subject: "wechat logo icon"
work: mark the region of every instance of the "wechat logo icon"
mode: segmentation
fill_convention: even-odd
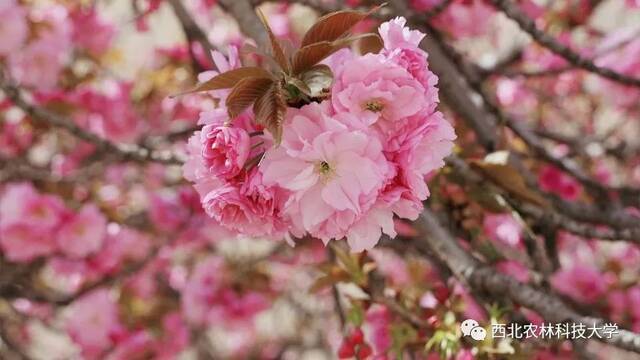
[[[487,334],[485,329],[479,326],[479,324],[476,320],[470,319],[466,319],[460,324],[460,328],[464,336],[471,336],[472,340],[481,341],[485,339]]]

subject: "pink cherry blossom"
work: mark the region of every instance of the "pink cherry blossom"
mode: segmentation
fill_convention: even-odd
[[[86,205],[62,224],[57,234],[57,243],[61,251],[67,256],[77,258],[84,257],[97,251],[103,244],[106,233],[106,226],[107,222],[105,217],[96,206],[92,204]]]
[[[125,360],[141,356],[151,356],[152,352],[152,347],[154,343],[153,338],[149,331],[143,330],[137,330],[139,331],[126,332],[119,334],[115,348],[109,352],[105,358],[105,360]]]
[[[41,89],[49,89],[55,86],[58,80],[58,76],[62,69],[64,58],[64,53],[61,53],[58,45],[53,41],[46,39],[39,39],[30,43],[21,51],[14,56],[9,58],[9,67],[11,74],[17,81],[26,86],[35,87]]]
[[[96,85],[96,88],[87,86],[78,89],[76,93],[70,98],[72,102],[81,106],[83,111],[79,112],[75,119],[79,125],[103,137],[120,142],[133,142],[140,133],[143,124],[140,120],[140,115],[136,113],[131,100],[132,83],[109,80]]]
[[[150,250],[152,245],[151,240],[148,236],[132,229],[121,227],[115,224],[110,224],[107,229],[107,236],[104,242],[104,246],[96,253],[90,256],[88,262],[92,269],[98,273],[109,274],[118,270],[122,265],[132,261],[140,261],[147,255]]]
[[[228,322],[244,321],[251,318],[257,313],[265,309],[268,304],[265,297],[258,293],[251,291],[246,291],[242,293],[228,287],[228,281],[225,276],[223,259],[213,256],[199,262],[196,266],[183,291],[182,304],[182,310],[187,320],[194,324],[200,325],[209,324],[216,324]]]
[[[393,343],[392,324],[392,312],[386,307],[378,305],[375,305],[368,309],[366,316],[366,323],[370,330],[368,337],[375,350],[375,354],[384,354],[390,349]]]
[[[603,296],[607,290],[607,281],[603,274],[592,266],[577,264],[569,269],[563,269],[553,275],[551,279],[551,283],[557,291],[574,299],[588,304],[592,304],[600,300],[603,300]]]
[[[91,53],[95,55],[101,54],[107,51],[111,43],[115,36],[115,27],[106,21],[95,8],[85,9],[79,8],[70,15],[73,22],[73,31],[72,38],[75,44],[86,49]]]
[[[357,218],[368,211],[391,171],[383,155],[380,142],[361,131],[351,131],[339,121],[331,117],[327,105],[311,103],[297,111],[291,108],[285,120],[286,131],[281,145],[267,153],[260,167],[264,174],[265,183],[272,183],[292,192],[285,211],[301,228],[326,242],[333,238],[341,238]]]
[[[576,200],[580,195],[582,191],[581,185],[574,179],[557,168],[550,165],[541,168],[538,178],[541,188],[546,191],[552,192],[567,200]]]
[[[375,261],[377,265],[377,269],[391,280],[394,285],[399,286],[410,284],[410,275],[402,258],[394,252],[382,249],[371,249],[368,253]]]
[[[611,34],[604,40],[600,48],[607,53],[597,59],[596,63],[601,66],[613,69],[629,76],[639,76],[640,74],[640,42],[637,38],[638,27],[631,27],[622,29]],[[636,104],[640,98],[640,91],[608,80],[601,80],[601,86],[600,93],[614,103],[623,107],[630,107]]]
[[[521,263],[516,261],[510,260],[504,260],[506,261],[501,261],[496,264],[496,269],[502,273],[509,275],[521,282],[528,282],[530,278],[530,273],[527,267]]]
[[[429,106],[428,111],[430,112],[434,111],[438,98],[438,89],[435,87],[439,79],[428,68],[428,54],[418,47],[425,35],[417,30],[411,30],[405,26],[406,19],[399,17],[380,25],[379,31],[384,43],[384,49],[383,53],[393,62],[404,68],[425,88]]]
[[[348,112],[354,115],[365,125],[370,125],[375,123],[380,119],[391,121],[408,117],[417,113],[425,108],[429,103],[426,98],[425,89],[405,68],[385,60],[384,54],[368,54],[345,62],[337,73],[332,90],[332,103],[335,109],[340,112]]]
[[[456,136],[452,126],[445,120],[442,113],[437,112],[428,117],[422,117],[423,123],[415,130],[410,133],[405,139],[395,138],[393,143],[398,145],[398,150],[396,154],[397,160],[401,167],[400,173],[404,183],[409,187],[414,195],[420,200],[425,200],[429,195],[429,191],[424,178],[434,171],[444,166],[444,158],[451,153]],[[411,119],[415,121],[418,119]]]
[[[492,240],[513,247],[518,247],[522,246],[522,227],[511,214],[486,214],[483,221],[483,226],[485,234]]]
[[[231,183],[221,183],[217,181],[212,181],[196,184],[196,188],[200,194],[205,211],[222,225],[230,229],[253,236],[282,234],[288,228],[281,216],[285,198],[282,190],[270,185],[265,185],[262,180],[262,175],[257,169],[253,169],[235,182]]]
[[[88,294],[75,301],[69,308],[69,317],[66,322],[66,328],[68,333],[75,343],[79,345],[84,355],[90,358],[97,358],[103,351],[108,349],[113,343],[111,336],[120,326],[117,303],[109,290],[105,289],[99,289]]]
[[[56,196],[39,194],[36,190],[30,183],[15,183],[7,186],[4,192],[0,198],[0,229],[15,224],[22,224],[46,231],[51,232],[55,231],[59,225],[65,211],[65,207],[61,199]]]
[[[8,58],[8,67],[13,78],[20,83],[26,86],[47,90],[53,88],[56,84],[60,73],[69,56],[71,41],[71,29],[66,8],[60,5],[53,5],[40,7],[30,15],[35,22],[45,24],[44,29],[35,40],[30,41],[21,51],[17,52]]]
[[[156,355],[158,360],[172,360],[186,348],[189,344],[191,336],[189,328],[182,316],[179,312],[174,312],[166,315],[163,319],[163,328],[164,334],[163,338],[159,340],[155,346]]]
[[[486,34],[489,29],[490,21],[495,13],[492,7],[487,4],[484,0],[456,0],[451,3],[441,14],[434,19],[434,23],[445,29],[456,38],[468,37],[472,37]],[[412,4],[414,8],[420,11],[428,10],[441,3],[436,0],[413,0]]]
[[[7,156],[17,156],[21,154],[26,150],[27,150],[32,143],[34,138],[33,133],[33,129],[24,120],[12,121],[5,120],[0,126],[0,155]]]
[[[5,55],[9,55],[18,51],[26,41],[28,33],[27,12],[22,6],[18,4],[16,0],[4,0],[2,4],[0,4],[0,18],[4,20],[0,24],[0,56]]]
[[[42,228],[34,227],[24,223],[17,223],[4,227],[0,228],[0,248],[8,260],[19,262],[28,262],[38,257],[52,254],[56,248],[56,244],[52,237],[51,233]]]
[[[242,169],[250,153],[250,139],[248,133],[243,129],[225,126],[214,127],[213,125],[206,125],[202,130],[200,134],[202,143],[202,155],[205,165],[213,176],[224,179],[231,178],[237,175]]]
[[[149,217],[158,229],[168,232],[173,232],[179,229],[187,220],[189,213],[182,203],[177,195],[172,193],[163,194],[155,192],[151,195],[150,204],[150,210]]]

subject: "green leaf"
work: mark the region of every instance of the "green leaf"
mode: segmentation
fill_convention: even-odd
[[[356,302],[354,302],[352,306],[349,310],[346,316],[347,321],[352,324],[356,327],[360,327],[364,321],[365,314],[364,310],[360,304]]]

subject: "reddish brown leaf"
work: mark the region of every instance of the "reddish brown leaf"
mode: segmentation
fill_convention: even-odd
[[[296,52],[293,57],[293,74],[298,74],[310,68],[330,55],[339,49],[339,48],[331,42],[324,41],[305,46],[299,49]]]
[[[331,13],[320,18],[307,32],[302,40],[301,47],[323,41],[332,42],[343,36],[355,26],[359,22],[368,16],[372,12],[377,10],[380,7],[377,7],[368,12],[364,12],[352,10],[344,10]]]
[[[257,78],[246,78],[237,83],[233,88],[226,101],[226,106],[230,119],[234,119],[266,92],[273,83],[273,79]]]
[[[225,72],[218,75],[209,80],[198,85],[193,89],[177,95],[191,94],[191,93],[215,90],[232,88],[233,87],[242,80],[248,78],[272,79],[272,75],[264,69],[257,67],[242,67]]]
[[[290,73],[290,63],[288,58],[281,44],[275,35],[272,31],[263,13],[258,9],[257,12],[261,21],[267,32],[270,39],[270,41],[274,59],[278,64],[286,73]]]
[[[378,35],[370,33],[340,38],[331,42],[325,41],[312,44],[300,48],[293,56],[293,74],[299,74],[309,69],[323,60],[335,52],[343,48],[352,44],[353,42],[373,37],[378,37]]]
[[[274,82],[263,95],[256,100],[253,108],[257,123],[262,125],[273,135],[276,145],[280,143],[282,135],[282,131],[284,116],[286,109],[286,104],[280,84]]]
[[[374,36],[371,36],[359,39],[356,43],[356,47],[360,55],[364,55],[368,53],[375,53],[373,54],[379,53],[382,49],[384,45],[381,37],[376,34],[371,34]]]
[[[480,160],[471,161],[471,166],[481,172],[495,184],[515,196],[525,201],[544,207],[548,207],[548,202],[541,196],[533,190],[528,187],[525,180],[519,171],[510,165],[488,162]]]

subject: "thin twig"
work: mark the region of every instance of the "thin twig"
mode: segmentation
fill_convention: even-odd
[[[203,70],[198,62],[191,46],[192,42],[197,41],[204,48],[206,55],[213,64],[211,53],[215,48],[209,40],[205,32],[201,29],[187,10],[181,0],[168,0],[184,31],[188,44],[188,48],[191,55],[195,71],[199,72]]]
[[[599,326],[609,322],[603,319],[582,316],[568,306],[557,297],[549,292],[520,282],[506,275],[499,273],[490,267],[483,265],[460,246],[455,238],[442,227],[433,212],[426,208],[415,224],[421,236],[416,240],[423,243],[433,250],[440,259],[445,262],[448,266],[459,279],[466,281],[477,290],[485,292],[495,299],[505,298],[535,311],[548,321],[560,323],[568,322],[584,324],[586,327]],[[601,342],[613,345],[626,350],[640,353],[640,335],[626,330],[619,330],[611,338],[603,337],[594,339]]]
[[[96,146],[96,150],[105,154],[115,156],[124,161],[149,162],[157,162],[167,164],[181,164],[182,160],[177,158],[174,154],[169,151],[152,150],[133,144],[119,144],[113,143],[91,132],[84,130],[72,121],[54,113],[37,106],[27,101],[23,96],[20,89],[9,81],[0,70],[0,87],[13,104],[21,109],[34,120],[66,130],[73,135]]]
[[[575,52],[538,28],[533,20],[526,15],[510,0],[492,0],[492,3],[513,20],[536,41],[554,53],[562,57],[575,66],[599,75],[622,84],[636,87],[640,87],[640,79],[628,76],[607,68],[599,66],[590,60]]]

